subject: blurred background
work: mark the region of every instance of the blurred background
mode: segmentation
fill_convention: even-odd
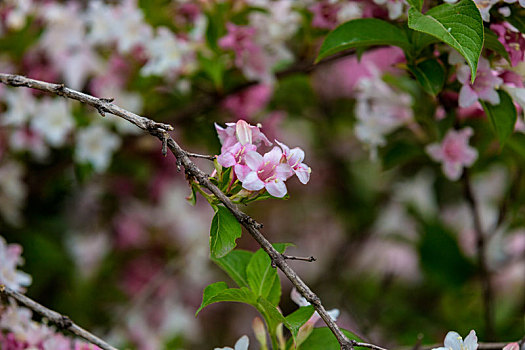
[[[288,182],[289,199],[255,202],[242,209],[264,224],[263,232],[271,242],[292,242],[291,255],[317,257],[316,263],[289,262],[322,300],[327,309],[340,309],[338,324],[377,344],[390,347],[440,343],[449,329],[465,335],[473,328],[481,341],[508,341],[522,339],[525,329],[525,254],[523,154],[492,144],[492,132],[478,111],[459,117],[448,101],[458,98],[453,92],[438,99],[427,94],[403,71],[404,54],[396,48],[380,48],[348,55],[312,66],[320,43],[329,30],[349,19],[372,16],[394,20],[406,18],[407,5],[401,1],[274,1],[69,1],[5,0],[0,2],[0,71],[58,83],[98,96],[115,99],[117,105],[174,127],[173,137],[188,151],[206,154],[220,154],[220,145],[214,126],[243,119],[254,125],[260,122],[267,137],[305,150],[305,162],[313,169],[307,186],[294,179]],[[8,244],[20,244],[25,263],[17,268],[32,276],[26,295],[63,314],[112,343],[135,349],[208,349],[232,344],[245,333],[257,347],[250,325],[257,312],[245,304],[227,303],[212,304],[195,317],[205,285],[218,281],[232,282],[209,258],[209,226],[214,212],[201,197],[193,207],[187,202],[190,190],[172,155],[163,158],[159,141],[113,116],[100,117],[91,107],[28,89],[0,86],[0,234]],[[449,181],[423,148],[458,121],[477,130],[473,142],[481,156],[468,172],[486,240],[487,273],[480,269],[473,216],[462,181]],[[297,309],[290,297],[291,285],[282,275],[283,295],[280,306],[285,315]],[[245,232],[237,245],[252,252],[259,247]],[[386,113],[391,117],[389,124],[374,123],[365,118]],[[484,299],[482,282],[489,275],[492,286],[490,300]],[[195,160],[204,171],[211,173],[214,164],[206,160]]]

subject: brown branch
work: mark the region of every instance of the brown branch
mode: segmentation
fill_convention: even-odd
[[[218,198],[231,212],[270,257],[273,265],[278,267],[292,283],[305,299],[310,302],[337,339],[342,350],[352,349],[358,343],[348,339],[327,312],[323,306],[320,299],[304,282],[290,266],[286,263],[285,259],[272,245],[259,230],[263,226],[243,212],[216,186],[210,181],[208,175],[198,168],[191,160],[186,151],[182,149],[166,132],[174,129],[169,125],[155,122],[147,118],[135,114],[117,106],[107,100],[100,99],[68,88],[61,84],[54,84],[27,78],[22,76],[0,73],[0,83],[16,87],[21,86],[33,88],[76,100],[94,107],[98,110],[100,114],[110,113],[129,121],[158,139],[167,146],[177,159],[177,163],[184,166],[187,176],[194,178],[200,185],[206,188]],[[373,345],[361,342],[362,346],[379,350],[383,349]]]
[[[463,175],[464,195],[470,209],[473,219],[474,229],[476,236],[478,265],[481,281],[483,295],[484,317],[485,330],[487,339],[492,340],[494,333],[493,290],[492,291],[491,275],[487,261],[487,255],[485,234],[481,222],[481,216],[478,205],[473,193],[468,170],[466,168]]]
[[[46,318],[53,323],[60,329],[64,329],[69,331],[81,338],[95,345],[104,350],[117,350],[117,349],[96,336],[77,325],[68,317],[57,312],[49,309],[20,293],[13,290],[2,284],[0,284],[0,295],[14,299],[20,304],[28,308]]]
[[[213,161],[216,157],[217,156],[211,155],[204,155],[195,153],[187,152],[186,151],[186,155],[191,158],[199,158],[203,159],[212,160]]]
[[[315,262],[317,259],[313,256],[307,257],[303,257],[293,256],[282,254],[283,258],[286,260],[294,260],[310,262]]]

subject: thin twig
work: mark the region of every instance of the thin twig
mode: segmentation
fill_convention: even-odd
[[[482,226],[480,213],[478,205],[473,193],[468,170],[466,168],[463,175],[464,191],[464,195],[472,214],[474,229],[476,235],[478,264],[480,275],[483,295],[484,317],[485,330],[487,339],[492,340],[494,327],[493,306],[493,294],[490,271],[488,267],[485,234]]]
[[[211,155],[204,155],[195,153],[187,152],[186,151],[186,155],[191,158],[200,158],[204,159],[211,160],[213,161],[216,157],[217,156]]]
[[[49,309],[22,294],[11,289],[4,285],[0,284],[0,295],[15,299],[20,304],[28,308],[49,320],[60,328],[67,330],[104,350],[117,350],[117,349],[96,336],[77,325],[68,317],[57,312]]]
[[[293,256],[282,254],[283,258],[286,260],[296,260],[310,262],[315,262],[317,259],[313,256],[307,257],[303,257]]]
[[[184,166],[186,175],[193,178],[201,185],[213,193],[245,228],[271,258],[273,265],[277,266],[291,282],[305,299],[312,304],[314,308],[335,336],[339,343],[342,350],[352,350],[356,342],[348,339],[327,312],[320,299],[304,282],[286,262],[284,257],[278,252],[259,230],[263,226],[243,212],[216,186],[209,180],[209,176],[197,167],[174,139],[168,136],[167,141],[167,146],[176,158],[178,163]],[[27,78],[22,76],[0,73],[0,82],[4,84],[17,87],[22,86],[33,88],[73,99],[97,108],[101,114],[105,112],[118,116],[131,122],[143,130],[156,137],[163,143],[167,131],[173,130],[173,126],[155,122],[147,118],[135,114],[106,101],[68,88],[61,84],[54,84]],[[381,350],[374,345],[363,343],[359,346],[372,348],[377,350]]]

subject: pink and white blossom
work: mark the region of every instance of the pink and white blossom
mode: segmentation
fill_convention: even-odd
[[[486,101],[494,105],[500,104],[499,96],[496,90],[503,82],[501,78],[497,76],[497,73],[491,69],[489,61],[483,58],[479,58],[478,68],[475,81],[471,85],[471,75],[469,66],[465,65],[460,66],[457,71],[457,80],[463,84],[459,94],[459,106],[463,108],[471,106],[479,99]]]
[[[309,182],[311,172],[311,168],[309,166],[302,162],[305,157],[305,153],[301,148],[297,147],[291,149],[286,145],[275,140],[275,141],[281,148],[283,152],[283,160],[290,166],[292,170],[298,178],[301,183],[305,184]]]
[[[214,350],[248,350],[249,343],[249,339],[248,336],[244,335],[240,338],[239,338],[237,342],[235,343],[234,348],[228,347],[218,348],[214,348]]]
[[[458,131],[452,130],[448,131],[441,143],[434,143],[427,146],[426,151],[434,161],[442,162],[442,169],[447,178],[453,181],[458,180],[462,173],[464,167],[469,167],[475,162],[478,157],[478,153],[476,149],[468,145],[469,139],[473,134],[473,130],[469,127],[468,127]]]
[[[464,340],[457,332],[453,331],[448,332],[445,338],[444,343],[444,347],[435,348],[432,350],[477,350],[478,346],[478,339],[474,330],[471,330],[470,332]]]
[[[525,53],[525,38],[522,33],[515,28],[507,22],[502,22],[504,23],[493,24],[489,27],[498,35],[498,39],[505,48],[509,55],[512,66],[516,66],[519,63],[523,61]]]
[[[248,152],[245,157],[245,161],[249,171],[245,174],[240,174],[244,177],[238,179],[241,180],[243,188],[250,191],[258,191],[265,188],[269,194],[275,197],[281,198],[285,196],[287,191],[284,181],[294,173],[289,165],[281,162],[283,154],[279,147],[275,147],[263,156],[256,152]]]
[[[22,247],[17,244],[7,244],[3,237],[0,236],[0,284],[3,284],[16,291],[23,291],[25,287],[29,286],[31,283],[31,276],[21,271],[17,270],[18,266],[23,264],[23,258],[21,257]]]

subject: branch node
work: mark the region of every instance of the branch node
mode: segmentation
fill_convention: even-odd
[[[60,319],[56,321],[57,326],[61,329],[65,330],[72,326],[73,324],[72,320],[67,316],[63,315],[61,315]]]

